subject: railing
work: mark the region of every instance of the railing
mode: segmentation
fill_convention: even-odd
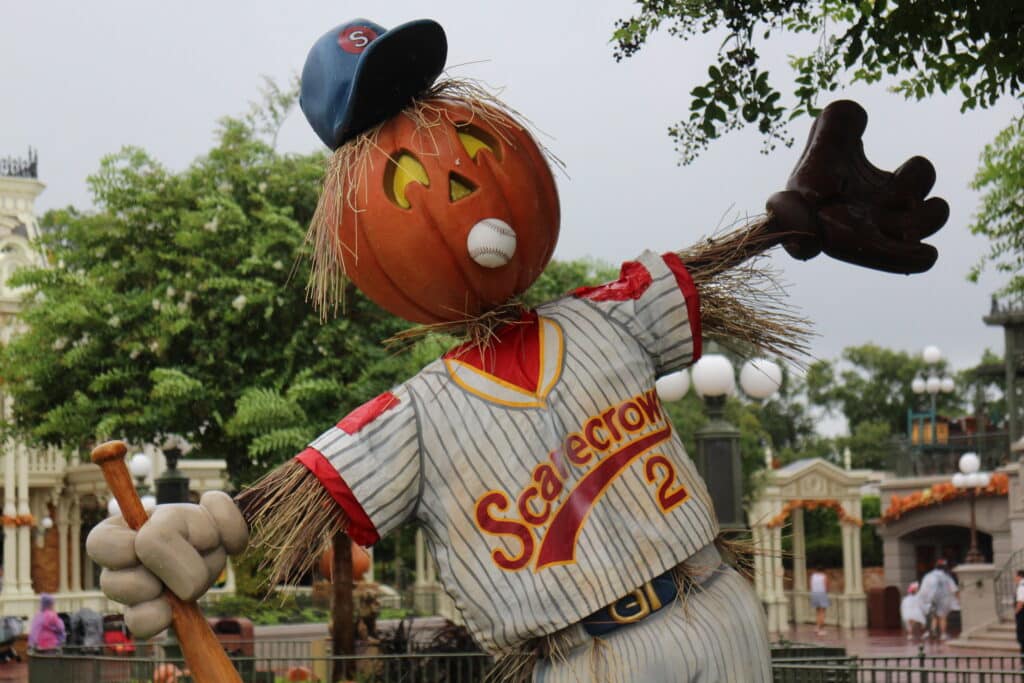
[[[993,580],[994,588],[995,610],[1000,620],[1009,621],[1013,619],[1016,599],[1016,571],[1024,568],[1024,547],[1011,554]]]
[[[958,472],[958,459],[965,452],[976,452],[981,460],[981,469],[991,471],[1009,462],[1010,458],[1008,431],[990,431],[964,435],[952,435],[944,442],[915,444],[904,438],[893,439],[887,469],[894,471],[901,477],[946,474],[951,475]]]
[[[476,683],[484,680],[492,664],[490,657],[479,653],[434,653],[368,654],[332,658],[321,653],[322,645],[292,641],[250,642],[227,644],[227,648],[245,683],[275,683],[282,680],[329,681],[334,666],[345,666],[347,677],[366,683]],[[1022,681],[1021,658],[1015,655],[925,655],[873,657],[842,656],[821,648],[777,647],[772,664],[773,680],[778,683],[1007,683]],[[164,657],[161,647],[142,643],[135,651],[124,656],[114,656],[108,651],[86,650],[66,651],[59,654],[31,655],[29,662],[29,683],[112,683],[159,680],[156,675],[186,669],[182,660]]]
[[[774,659],[772,665],[774,683],[1009,683],[1022,681],[1022,659],[1015,655],[926,655],[922,652],[912,656],[809,658]]]
[[[346,667],[348,676],[364,683],[477,683],[483,680],[492,660],[486,655],[475,653],[440,654],[369,655],[338,657],[308,657],[300,659],[236,656],[231,658],[245,683],[274,683],[280,680],[328,681],[334,666]],[[186,668],[182,660],[140,655],[137,651],[133,656],[118,656],[87,654],[31,655],[29,662],[29,683],[81,683],[174,680],[174,675]]]
[[[66,466],[66,459],[64,453],[56,448],[51,447],[44,449],[32,449],[28,450],[28,467],[30,473],[44,473],[59,474],[63,472]]]

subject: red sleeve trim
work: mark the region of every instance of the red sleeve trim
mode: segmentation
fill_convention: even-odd
[[[385,392],[357,408],[337,423],[336,427],[351,435],[355,434],[383,413],[399,404],[400,400],[390,392]]]
[[[307,448],[294,458],[314,474],[335,501],[342,509],[348,518],[349,524],[346,533],[357,543],[365,547],[375,544],[380,538],[373,524],[349,487],[323,454],[312,448]]]
[[[598,286],[580,287],[573,291],[572,295],[579,298],[586,298],[596,301],[623,301],[633,299],[639,299],[652,283],[652,277],[646,268],[640,263],[632,260],[622,263],[619,280]]]
[[[693,354],[691,363],[695,363],[702,356],[702,335],[699,294],[691,276],[677,254],[669,252],[663,255],[663,260],[673,273],[685,299],[693,343]]]

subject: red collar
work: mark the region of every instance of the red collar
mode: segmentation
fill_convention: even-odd
[[[526,312],[520,321],[499,328],[491,342],[482,348],[471,344],[465,344],[445,354],[444,361],[452,379],[466,390],[493,402],[518,407],[532,407],[542,405],[546,396],[560,376],[564,346],[561,329],[553,320],[539,317],[535,312]]]

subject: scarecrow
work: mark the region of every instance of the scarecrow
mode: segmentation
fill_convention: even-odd
[[[789,357],[803,351],[805,327],[774,294],[756,257],[777,244],[800,260],[821,254],[870,268],[906,274],[928,270],[937,251],[920,241],[943,226],[949,209],[941,198],[926,199],[935,177],[930,162],[915,156],[893,173],[877,169],[864,158],[861,139],[868,117],[856,103],[840,101],[822,111],[785,189],[769,198],[766,215],[738,230],[673,254],[644,253],[622,265],[620,278],[528,310],[516,300],[539,276],[554,251],[559,229],[559,205],[548,158],[516,113],[470,82],[436,81],[444,67],[447,41],[439,24],[423,19],[389,30],[361,19],[326,32],[310,51],[302,76],[301,106],[316,133],[333,151],[310,237],[314,249],[311,294],[324,311],[338,305],[348,279],[380,306],[429,330],[462,331],[468,339],[404,383],[345,416],[294,458],[242,493],[236,502],[211,494],[198,505],[158,509],[137,535],[113,517],[89,535],[89,552],[104,568],[103,589],[125,605],[130,628],[144,636],[165,628],[170,618],[158,597],[163,582],[184,601],[201,596],[223,555],[246,545],[246,533],[272,557],[275,580],[305,569],[339,529],[364,546],[413,519],[423,527],[442,582],[479,644],[499,657],[496,675],[504,680],[770,681],[769,652],[761,608],[747,581],[724,562],[712,500],[656,397],[655,378],[695,363],[705,338],[730,340]]]

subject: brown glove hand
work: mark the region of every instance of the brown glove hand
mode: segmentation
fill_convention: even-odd
[[[783,234],[783,245],[791,256],[803,260],[812,258],[822,251],[836,259],[882,271],[907,274],[927,271],[938,257],[935,248],[920,241],[942,228],[948,217],[950,208],[941,197],[926,198],[936,178],[932,163],[922,157],[912,157],[893,172],[881,171],[865,158],[861,137],[867,125],[867,113],[856,103],[846,99],[828,104],[813,124],[806,147],[786,185],[786,190],[772,195],[766,204],[776,229]]]

